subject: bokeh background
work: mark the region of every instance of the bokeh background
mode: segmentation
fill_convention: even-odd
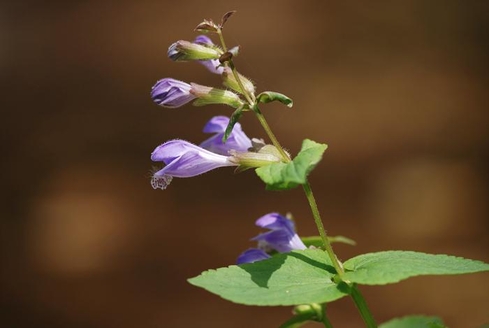
[[[273,104],[262,108],[279,139],[294,154],[305,137],[330,144],[323,160],[310,177],[328,232],[356,239],[358,246],[337,245],[335,249],[342,260],[367,251],[401,249],[448,254],[489,261],[488,184],[488,2],[482,1],[205,1],[5,1],[0,2],[1,166],[2,183],[0,241],[1,327],[85,327],[96,328],[165,327],[276,327],[289,316],[291,308],[247,307],[229,303],[185,282],[203,270],[232,264],[241,251],[253,245],[248,239],[260,232],[253,220],[271,211],[294,214],[301,236],[316,234],[307,203],[299,189],[286,192],[267,192],[252,171],[234,175],[232,169],[222,169],[191,179],[175,179],[166,191],[151,189],[149,178],[152,164],[148,156],[156,145],[177,137],[198,143],[208,137],[200,131],[211,116],[232,113],[230,108],[218,106],[165,109],[154,105],[149,96],[150,87],[160,78],[167,77],[219,86],[220,80],[196,63],[172,63],[166,56],[168,45],[179,39],[193,40],[193,29],[204,17],[219,20],[224,11],[238,10],[225,29],[228,45],[241,45],[241,54],[236,60],[237,68],[256,82],[259,90],[281,91],[295,100],[293,110]],[[462,276],[413,278],[396,285],[361,288],[379,322],[412,313],[442,316],[451,327],[475,327],[489,320],[489,281],[487,273]],[[330,305],[330,320],[339,327],[361,327],[361,321],[350,299],[343,299]],[[249,136],[265,137],[255,117],[246,114],[241,123]]]

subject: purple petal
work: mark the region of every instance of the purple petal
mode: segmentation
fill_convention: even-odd
[[[157,147],[152,153],[151,158],[154,161],[163,161],[167,166],[153,174],[157,177],[170,176],[183,178],[196,176],[220,167],[231,166],[236,166],[238,165],[228,160],[228,157],[216,154],[199,147],[183,140],[171,140]]]
[[[296,233],[291,235],[287,231],[283,230],[276,230],[261,234],[251,239],[258,241],[259,247],[264,249],[269,250],[270,248],[282,253],[289,252],[292,250],[301,250],[306,248],[302,241]]]
[[[211,73],[220,75],[224,72],[224,68],[221,64],[218,59],[213,59],[211,60],[203,60],[199,61],[202,65],[206,67]]]
[[[181,106],[195,99],[196,97],[190,93],[191,86],[188,83],[170,78],[165,78],[158,81],[153,87],[151,92],[151,96],[154,102],[161,106],[171,108],[176,108]]]
[[[216,116],[209,121],[204,128],[204,133],[217,133],[200,144],[200,147],[221,155],[227,155],[231,149],[240,152],[245,152],[252,147],[251,141],[243,131],[240,124],[236,123],[225,144],[222,141],[226,128],[229,122],[229,118],[224,116]]]
[[[220,133],[224,132],[228,124],[230,119],[228,117],[224,116],[215,116],[208,121],[204,127],[203,132],[206,133]]]
[[[238,258],[237,260],[237,264],[253,263],[254,262],[264,260],[272,257],[263,251],[263,250],[255,248],[250,248],[242,253]]]
[[[194,41],[194,43],[197,43],[207,45],[214,45],[214,44],[210,38],[208,36],[204,35],[198,35]]]
[[[295,233],[295,227],[293,221],[288,219],[285,217],[277,213],[270,213],[263,216],[256,220],[255,224],[260,227],[272,230],[286,230],[288,233],[293,234]]]
[[[257,240],[262,247],[267,248],[272,248],[280,252],[288,252],[295,249],[306,249],[306,247],[295,231],[293,222],[277,213],[271,213],[259,218],[255,224],[263,228],[270,229],[271,231],[263,233],[253,238],[252,240]]]

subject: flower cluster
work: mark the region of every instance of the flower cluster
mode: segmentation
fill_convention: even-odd
[[[306,249],[306,247],[295,231],[295,226],[293,221],[277,213],[270,213],[260,218],[256,221],[256,225],[262,228],[264,228],[271,230],[261,234],[251,239],[258,242],[258,248],[251,248],[243,252],[237,259],[237,264],[250,263],[270,258],[270,253],[274,252],[274,251],[282,253],[290,252],[292,250],[301,250]]]
[[[222,142],[222,135],[230,119],[224,116],[216,116],[209,121],[204,128],[204,132],[209,133],[215,133],[215,135],[204,141],[198,146],[189,142],[177,139],[168,141],[157,147],[151,154],[151,160],[164,163],[166,167],[155,172],[152,177],[151,183],[154,189],[165,189],[171,181],[173,177],[185,178],[199,175],[220,167],[233,166],[238,166],[239,162],[227,153],[232,150],[244,152],[251,147],[251,141],[241,129],[241,126],[237,123],[226,144]]]
[[[158,81],[151,90],[151,97],[156,104],[168,108],[177,108],[191,102],[196,106],[212,104],[224,104],[237,109],[231,118],[224,116],[216,116],[209,120],[202,131],[213,135],[197,145],[184,140],[176,139],[168,141],[158,146],[151,154],[151,161],[164,163],[164,167],[155,171],[152,176],[151,183],[154,189],[166,189],[174,177],[179,178],[193,177],[221,167],[235,167],[239,171],[263,166],[278,162],[284,161],[284,151],[280,152],[275,146],[266,144],[261,140],[248,138],[237,121],[243,110],[251,110],[256,101],[267,102],[275,100],[283,101],[280,94],[268,92],[255,96],[255,86],[251,81],[236,71],[233,65],[229,65],[229,60],[238,54],[238,46],[226,52],[214,44],[208,36],[200,35],[192,42],[180,40],[172,44],[168,50],[168,57],[174,61],[197,61],[214,74],[220,75],[227,90],[185,82],[171,78],[165,78]],[[270,230],[253,238],[258,244],[257,248],[250,248],[239,256],[238,264],[253,262],[269,258],[273,252],[288,252],[295,249],[305,249],[306,247],[298,236],[292,221],[277,213],[270,213],[258,219],[255,225]],[[221,28],[227,18],[223,18],[223,21],[219,27],[209,20],[198,26],[205,30]]]
[[[199,106],[211,104],[222,104],[237,108],[245,107],[246,103],[240,96],[245,93],[254,98],[255,87],[251,81],[239,73],[236,73],[243,87],[241,87],[235,76],[230,68],[221,64],[220,59],[224,54],[222,50],[212,42],[210,38],[204,35],[200,35],[192,42],[180,40],[172,44],[168,50],[168,57],[174,61],[187,61],[191,60],[199,62],[204,66],[212,73],[221,75],[225,86],[235,91],[227,90],[205,86],[194,83],[188,83],[171,78],[165,78],[158,81],[153,87],[151,92],[151,96],[154,102],[163,107],[172,108],[176,108],[184,105],[192,101],[195,106]]]
[[[204,127],[204,133],[213,133],[214,135],[197,146],[187,141],[177,139],[168,141],[157,147],[151,155],[151,160],[165,163],[164,167],[154,172],[150,181],[154,189],[165,189],[174,177],[183,178],[196,176],[220,167],[232,166],[237,167],[238,171],[282,161],[283,157],[275,146],[265,144],[256,140],[252,140],[246,136],[237,120],[231,121],[227,116],[215,116]],[[222,89],[185,82],[171,78],[163,78],[154,85],[151,91],[151,97],[156,104],[168,108],[177,108],[191,102],[197,106],[213,104],[224,104],[240,110],[250,109],[246,99],[256,99],[254,94],[255,88],[252,82],[228,66],[224,58],[236,56],[239,48],[234,48],[226,52],[214,44],[208,36],[200,35],[192,42],[180,40],[172,44],[168,50],[168,57],[174,61],[196,61],[202,64],[212,73],[221,75],[224,84],[228,89]]]

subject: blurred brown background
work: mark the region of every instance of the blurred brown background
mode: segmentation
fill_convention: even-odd
[[[212,115],[231,114],[231,109],[218,106],[169,110],[155,106],[149,96],[150,87],[160,78],[167,77],[219,86],[220,80],[196,63],[174,63],[165,57],[168,46],[177,39],[194,39],[193,29],[204,17],[218,20],[227,10],[239,10],[226,26],[227,43],[243,47],[236,61],[239,71],[255,80],[259,90],[275,90],[291,96],[296,104],[292,110],[273,104],[263,110],[280,141],[295,154],[306,137],[329,144],[330,148],[310,179],[330,235],[344,234],[358,241],[357,247],[336,245],[337,254],[344,260],[363,252],[398,249],[450,254],[489,261],[488,196],[488,2],[482,1],[264,1],[130,1],[60,1],[32,2],[7,0],[0,3],[0,64],[2,124],[1,270],[1,327],[88,327],[92,328],[167,327],[276,327],[288,317],[291,308],[263,308],[234,305],[185,282],[205,269],[232,264],[240,252],[253,244],[247,240],[259,232],[253,220],[271,211],[294,213],[302,236],[315,234],[315,227],[301,190],[268,193],[251,171],[234,176],[232,169],[222,169],[191,179],[175,179],[166,191],[152,190],[149,182],[150,152],[160,143],[176,137],[198,143],[207,137],[199,131]],[[487,273],[462,276],[414,278],[396,285],[362,288],[379,322],[410,313],[440,315],[452,327],[475,327],[489,320],[489,279]],[[361,321],[351,301],[346,298],[330,305],[330,318],[337,327],[361,327]],[[242,122],[248,136],[265,137],[256,119],[246,114]]]

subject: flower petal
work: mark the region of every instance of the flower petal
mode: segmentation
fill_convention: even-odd
[[[272,257],[263,251],[263,250],[255,248],[250,248],[242,253],[238,258],[237,260],[237,264],[252,263],[258,261],[264,260]]]
[[[257,226],[268,229],[273,230],[286,230],[288,233],[293,234],[295,233],[295,226],[292,220],[286,218],[278,213],[269,213],[259,218],[255,223]]]
[[[204,35],[200,35],[195,38],[194,43],[196,43],[206,45],[214,45],[214,44],[210,38],[208,36]]]
[[[188,83],[170,78],[165,78],[158,81],[153,87],[151,92],[151,96],[154,102],[161,106],[171,108],[176,108],[181,106],[195,99],[197,97],[190,93],[191,86]]]
[[[213,153],[183,140],[171,140],[157,147],[152,153],[151,158],[154,161],[163,161],[166,165],[164,168],[154,173],[154,176],[162,176],[166,175],[180,178],[196,176],[214,169],[216,168],[228,166],[236,166],[238,165],[230,161],[228,157]]]
[[[202,60],[198,62],[200,63],[208,69],[211,73],[221,75],[224,71],[224,66],[222,66],[218,59],[215,59],[211,60]]]
[[[261,234],[251,239],[259,241],[259,245],[265,249],[272,248],[280,252],[288,252],[295,249],[306,249],[306,247],[295,231],[294,223],[290,220],[277,213],[271,213],[259,218],[256,222],[257,226],[272,230]]]
[[[224,132],[226,128],[229,123],[229,118],[225,116],[215,116],[208,121],[204,127],[203,132],[206,133],[220,133]]]
[[[236,123],[225,144],[222,141],[223,136],[229,122],[229,118],[224,116],[216,116],[209,121],[204,128],[204,133],[217,133],[200,144],[200,147],[221,155],[227,155],[230,150],[241,152],[245,152],[252,147],[251,141],[243,131],[240,124]]]

